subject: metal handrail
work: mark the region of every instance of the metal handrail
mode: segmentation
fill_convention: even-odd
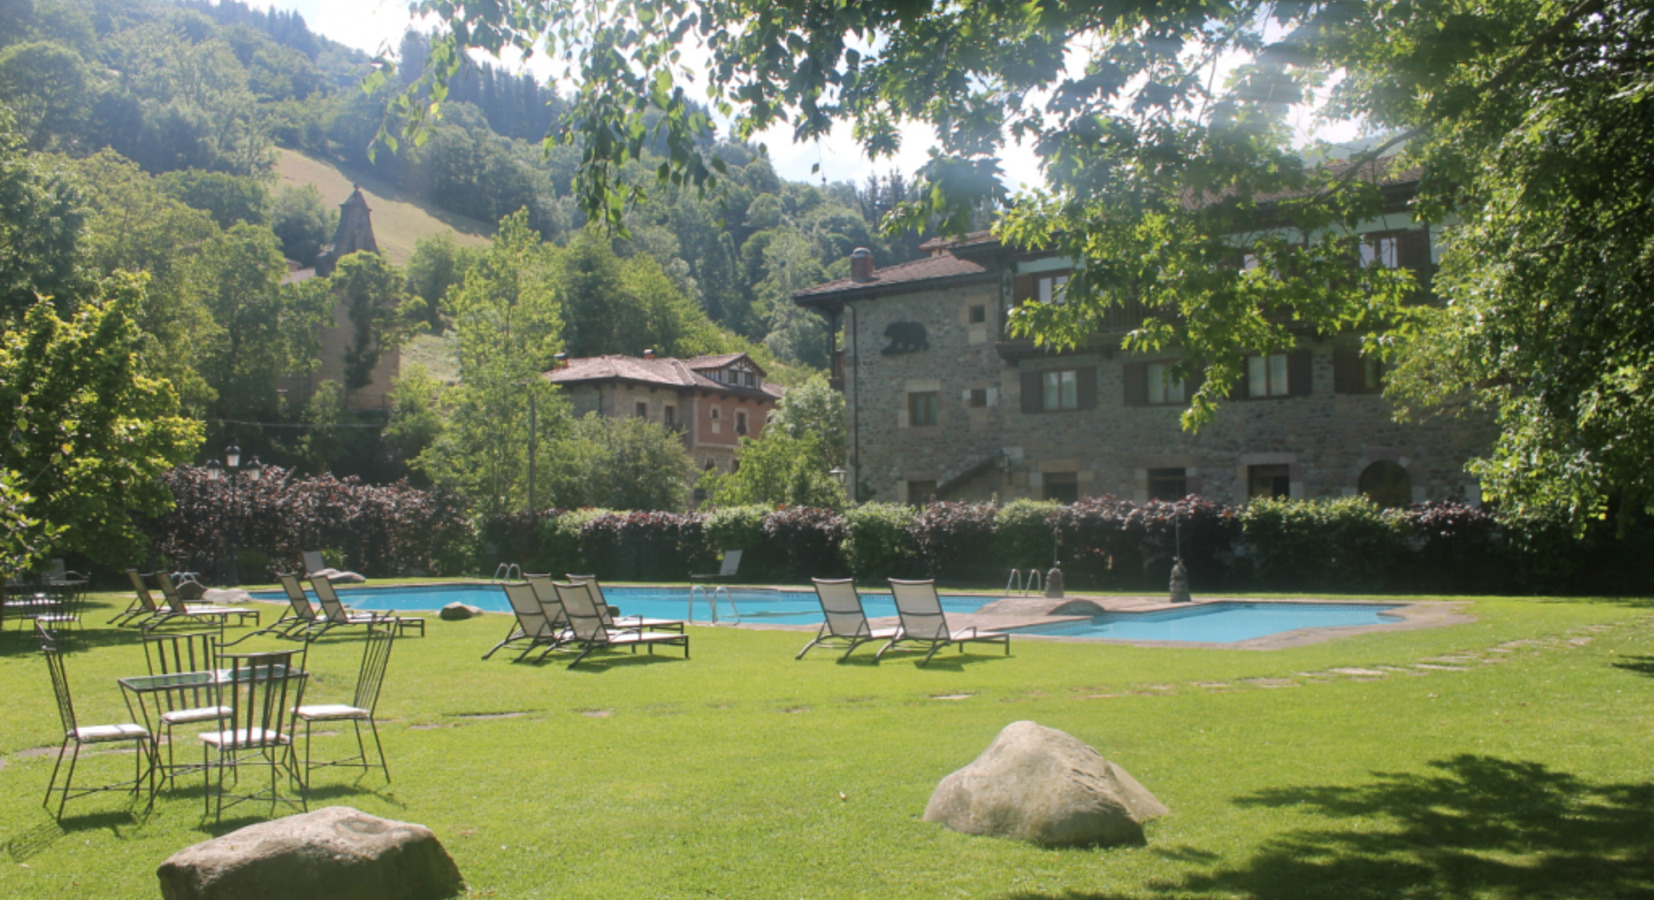
[[[522,570],[519,564],[515,563],[501,563],[497,565],[496,570],[492,579],[493,583],[502,583],[506,581],[519,581],[523,580]],[[511,577],[513,572],[517,573],[515,580]]]
[[[719,624],[718,609],[718,598],[720,594],[728,604],[731,616],[731,624],[740,624],[741,618],[731,593],[725,585],[713,585],[710,594],[704,584],[691,584],[686,620],[694,621],[693,611],[697,594],[709,606],[711,624]]]

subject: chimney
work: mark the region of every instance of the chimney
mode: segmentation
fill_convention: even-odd
[[[559,353],[554,355],[553,360],[553,369],[561,369],[568,367],[568,357],[567,353]]]
[[[872,252],[866,248],[857,248],[852,253],[850,258],[851,264],[851,277],[853,281],[862,282],[868,282],[874,280],[874,264]]]
[[[652,347],[643,351],[643,358],[646,360],[654,360],[656,357],[655,351]]]

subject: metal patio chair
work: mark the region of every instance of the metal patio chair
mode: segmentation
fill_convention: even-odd
[[[163,767],[157,759],[163,781],[174,779],[179,772],[194,769],[193,765],[179,766],[175,758],[173,734],[174,727],[220,722],[229,717],[232,710],[217,703],[217,692],[209,683],[195,682],[154,692],[158,715],[151,721],[167,745],[167,762]],[[214,670],[217,664],[219,634],[214,631],[170,634],[146,634],[143,638],[145,655],[150,675],[167,675]]]
[[[204,814],[221,820],[226,798],[226,771],[234,771],[233,785],[239,785],[242,766],[266,767],[269,771],[268,790],[259,789],[234,797],[229,805],[269,798],[272,816],[279,802],[307,810],[306,785],[298,764],[292,741],[297,706],[301,705],[307,674],[303,670],[305,650],[218,654],[218,664],[224,675],[214,681],[216,706],[228,707],[232,711],[219,730],[203,732],[198,736],[203,745]],[[282,796],[279,784],[283,773],[298,787],[298,800]],[[217,773],[215,790],[213,774]]]
[[[37,634],[43,638],[42,649],[49,669],[64,736],[42,805],[49,810],[53,793],[60,793],[60,799],[55,816],[61,821],[68,800],[96,793],[129,789],[135,798],[145,778],[145,763],[153,788],[154,768],[153,746],[149,730],[135,722],[103,725],[79,725],[61,652],[43,630],[37,629]],[[131,741],[135,754],[135,774],[132,780],[73,790],[73,780],[82,746],[116,744]],[[74,748],[62,787],[57,786],[58,775],[71,744]]]
[[[375,712],[396,633],[393,627],[372,627],[367,635],[352,704],[300,705],[295,711],[296,718],[305,724],[305,750],[304,771],[307,782],[313,768],[334,767],[362,768],[365,773],[370,767],[360,726],[364,720],[369,724],[381,767],[388,783],[391,778],[376,723]],[[349,721],[354,725],[359,752],[355,757],[313,764],[311,756],[311,728],[315,722],[336,722]]]

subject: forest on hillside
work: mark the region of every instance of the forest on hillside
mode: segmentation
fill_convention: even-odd
[[[873,247],[881,265],[917,256],[918,234],[885,238],[877,223],[912,190],[898,174],[857,185],[785,182],[756,148],[732,142],[711,146],[729,172],[713,192],[658,185],[652,149],[622,174],[644,192],[617,233],[588,228],[570,194],[580,147],[544,142],[567,104],[528,75],[468,63],[425,141],[369,152],[388,98],[409,82],[393,79],[374,94],[362,89],[370,58],[312,32],[297,14],[201,0],[0,0],[0,165],[7,183],[0,220],[9,242],[0,285],[9,330],[45,296],[58,317],[98,308],[110,279],[134,273],[141,297],[128,307],[144,372],[169,384],[181,415],[202,425],[197,461],[231,442],[282,466],[388,481],[407,476],[509,503],[524,451],[485,443],[483,431],[521,428],[524,375],[549,368],[553,354],[748,352],[783,383],[799,384],[828,363],[825,327],[789,300],[794,290],[844,274],[852,248]],[[422,242],[405,269],[378,258],[347,258],[332,277],[294,283],[290,268],[311,264],[331,238],[337,200],[306,188],[276,188],[271,168],[277,147],[291,148],[379,178],[441,210],[502,225],[490,248],[464,248],[442,236]],[[455,331],[461,384],[441,384],[420,370],[405,373],[385,409],[363,413],[350,401],[376,360],[418,331]],[[291,387],[317,368],[317,327],[342,299],[357,330],[345,380],[302,393]],[[560,441],[615,442],[580,430],[551,395],[539,410],[544,452],[557,453]],[[510,343],[483,332],[519,306],[538,333],[515,332]],[[403,79],[419,71],[429,39],[412,31],[401,42]],[[495,472],[487,489],[474,482],[479,468]],[[574,453],[599,468],[601,451]],[[564,472],[571,492],[583,480]]]

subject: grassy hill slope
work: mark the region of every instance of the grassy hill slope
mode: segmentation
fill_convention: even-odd
[[[437,210],[420,200],[383,181],[354,171],[334,162],[315,158],[290,149],[280,148],[274,169],[278,177],[277,191],[289,185],[314,184],[325,202],[336,206],[348,197],[354,184],[360,185],[371,209],[374,231],[381,253],[399,265],[407,264],[418,240],[445,231],[452,231],[458,244],[479,246],[486,244],[493,227],[472,219]]]

